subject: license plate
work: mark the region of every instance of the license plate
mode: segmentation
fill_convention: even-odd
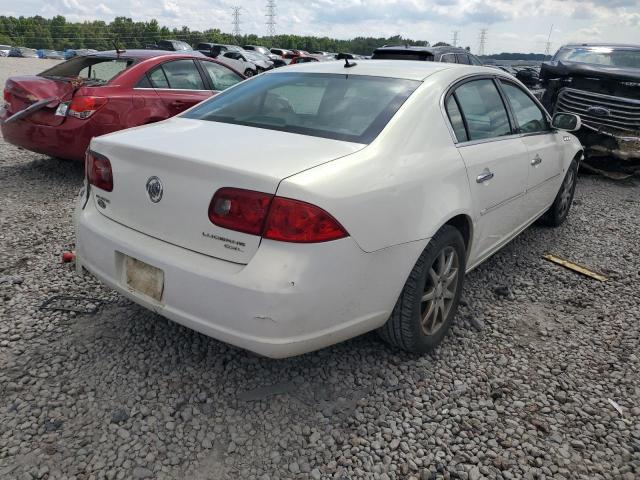
[[[125,256],[125,262],[124,262],[126,282],[128,287],[134,291],[141,293],[159,302],[162,297],[164,285],[164,273],[162,270],[129,256]]]

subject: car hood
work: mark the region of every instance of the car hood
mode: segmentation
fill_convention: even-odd
[[[550,62],[544,62],[541,67],[540,76],[541,79],[549,79],[576,76],[614,80],[625,82],[635,82],[640,83],[640,69],[636,68],[625,68],[590,64],[574,62],[558,61],[552,61]]]

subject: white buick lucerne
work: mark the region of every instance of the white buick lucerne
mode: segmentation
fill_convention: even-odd
[[[513,77],[494,69],[442,63],[376,60],[372,61],[311,63],[263,74],[239,84],[167,121],[94,138],[86,157],[86,186],[78,197],[76,213],[77,265],[134,301],[170,319],[215,338],[269,357],[286,357],[318,349],[375,329],[386,341],[407,351],[424,352],[438,344],[450,328],[462,292],[464,276],[539,218],[555,227],[563,222],[571,207],[582,146],[568,131],[580,128],[580,117],[560,114],[551,120],[535,98]]]

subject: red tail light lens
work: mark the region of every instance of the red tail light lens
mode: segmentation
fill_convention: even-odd
[[[216,192],[210,204],[208,213],[210,221],[215,225],[232,230],[255,235],[260,235],[268,239],[280,241],[299,243],[312,243],[329,241],[347,237],[348,233],[332,216],[322,209],[309,203],[287,198],[277,197],[265,193],[233,188],[222,188]]]
[[[332,216],[322,209],[309,203],[287,198],[275,197],[272,202],[263,235],[264,238],[281,241],[300,243],[309,243],[324,242],[346,237],[348,233]]]
[[[92,151],[87,151],[85,166],[88,182],[92,185],[103,190],[110,192],[113,190],[113,179],[110,161],[104,156]]]
[[[208,213],[210,221],[216,225],[232,230],[255,235],[261,235],[263,228],[265,219],[273,196],[265,193],[241,189],[229,188],[222,188],[216,192],[210,204]]]
[[[67,111],[67,115],[82,119],[87,119],[107,103],[107,98],[90,96],[75,96],[69,106]]]

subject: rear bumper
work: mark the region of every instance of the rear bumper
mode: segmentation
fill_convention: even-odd
[[[7,142],[34,152],[69,160],[83,161],[85,152],[90,142],[91,138],[118,130],[122,127],[115,125],[105,125],[95,122],[91,119],[83,120],[67,117],[63,123],[57,126],[40,125],[26,120],[19,120],[6,124],[2,123],[1,127],[2,135]],[[3,120],[9,116],[3,111],[0,115],[0,120]]]
[[[85,209],[76,209],[77,265],[87,269],[103,282],[135,302],[163,316],[209,336],[268,357],[279,358],[293,356],[331,345],[379,327],[387,320],[409,273],[427,240],[407,244],[370,253],[363,252],[351,238],[314,245],[291,244],[264,240],[249,264],[241,265],[210,257],[155,239],[110,220],[98,212],[90,200]],[[164,273],[164,291],[160,303],[126,286],[124,270],[125,254],[161,269]]]

